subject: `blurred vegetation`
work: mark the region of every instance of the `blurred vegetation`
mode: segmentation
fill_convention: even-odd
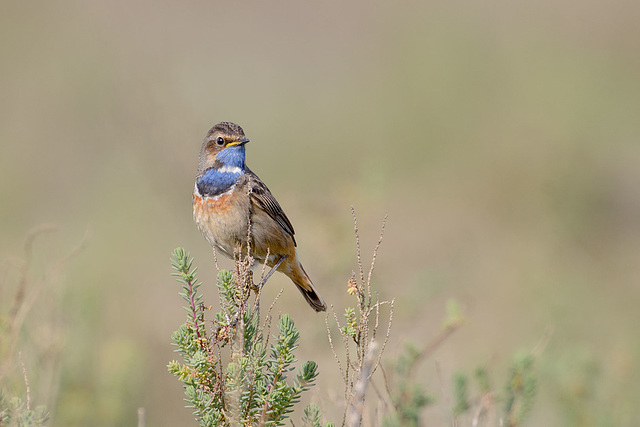
[[[381,300],[394,299],[394,330],[403,331],[390,337],[387,355],[398,358],[406,342],[424,343],[439,333],[445,302],[453,298],[463,307],[467,322],[415,372],[442,403],[435,359],[445,379],[474,369],[482,359],[496,372],[508,372],[514,348],[531,348],[551,329],[548,346],[535,364],[538,374],[536,403],[528,416],[532,425],[635,426],[640,379],[639,299],[640,295],[640,123],[636,117],[640,99],[640,3],[624,1],[459,2],[247,2],[243,3],[107,1],[9,2],[0,4],[0,260],[18,256],[26,233],[43,222],[59,224],[58,242],[42,240],[42,252],[52,258],[79,242],[89,226],[94,232],[88,246],[67,266],[64,281],[32,313],[18,348],[24,355],[35,403],[49,407],[53,425],[131,425],[138,407],[145,407],[148,425],[189,425],[192,416],[182,407],[182,389],[164,367],[173,354],[165,339],[183,317],[167,279],[166,253],[176,246],[188,246],[200,263],[203,283],[216,282],[209,247],[191,222],[191,193],[201,139],[214,123],[229,119],[242,125],[250,139],[247,164],[269,185],[293,223],[303,264],[326,300],[341,314],[350,303],[343,286],[351,276],[354,257],[348,206],[357,207],[362,230],[375,229],[380,218],[388,213],[386,240],[375,271]],[[321,317],[310,317],[286,277],[274,276],[264,291],[267,299],[286,289],[273,310],[292,314],[301,333],[299,359],[334,364]],[[315,390],[330,403],[341,398],[339,371],[319,378]],[[438,403],[424,407],[423,422],[438,425],[450,420]],[[0,290],[0,303],[11,301],[4,281]],[[27,347],[46,343],[49,349],[41,354]],[[362,246],[372,247],[376,236],[365,235]],[[39,371],[51,377],[42,387]],[[210,301],[215,289],[201,289]],[[10,274],[3,263],[0,278]]]
[[[49,410],[41,402],[57,392],[59,374],[58,369],[60,354],[64,341],[64,317],[59,311],[59,299],[64,271],[69,261],[81,251],[82,244],[62,256],[59,247],[54,256],[42,247],[41,243],[57,230],[53,225],[43,225],[33,229],[27,234],[22,247],[15,255],[3,259],[0,265],[0,373],[0,426],[43,426],[49,417]],[[35,383],[36,387],[31,387],[31,382]]]

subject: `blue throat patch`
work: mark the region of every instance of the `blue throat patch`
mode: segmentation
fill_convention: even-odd
[[[233,167],[238,167],[244,170],[245,162],[245,149],[244,145],[237,145],[235,146],[227,147],[222,150],[216,155],[216,159],[221,162],[224,166]]]
[[[224,149],[217,154],[216,158],[220,166],[213,167],[205,171],[203,175],[196,179],[196,183],[199,193],[203,196],[213,197],[225,193],[236,183],[238,179],[244,172],[245,151],[244,146],[233,146]]]

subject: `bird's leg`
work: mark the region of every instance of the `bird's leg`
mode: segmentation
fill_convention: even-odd
[[[288,256],[289,255],[282,255],[278,260],[265,276],[257,286],[258,291],[260,291],[267,281],[278,268],[284,261]]]
[[[253,285],[253,289],[256,294],[256,300],[254,308],[254,311],[257,315],[259,319],[260,304],[259,297],[260,292],[267,281],[271,276],[288,256],[289,255],[282,255],[278,260],[261,281],[258,285]],[[265,263],[267,261],[265,258]]]

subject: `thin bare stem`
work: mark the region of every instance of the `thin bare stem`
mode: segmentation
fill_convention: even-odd
[[[266,272],[267,262],[269,260],[270,254],[270,247],[267,247],[267,252],[265,257],[265,261],[262,265],[260,279],[261,283],[264,279],[265,273]]]
[[[423,360],[427,358],[449,338],[455,331],[459,329],[462,324],[461,322],[456,322],[458,323],[453,323],[442,329],[420,352],[414,360],[408,370],[407,376],[411,378],[415,369],[421,360]]]
[[[138,422],[137,426],[140,427],[145,427],[146,424],[145,409],[144,407],[139,407],[137,411],[138,418]]]
[[[247,248],[247,256],[250,256],[251,252],[251,244],[252,226],[252,222],[251,215],[248,215],[248,217],[247,222],[248,220],[247,229],[247,240],[246,244]],[[250,174],[246,174],[247,178],[248,176],[247,195],[248,199],[251,200],[251,196],[253,189],[253,187]]]
[[[364,284],[364,272],[362,264],[361,256],[360,243],[358,226],[357,219],[354,207],[351,205],[351,209],[354,221],[354,229],[355,233],[356,245],[357,260],[360,276],[360,282]]]
[[[358,274],[352,272],[352,277],[347,283],[347,292],[351,295],[355,295],[357,302],[357,309],[349,308],[347,312],[348,325],[342,328],[335,310],[331,305],[331,311],[341,336],[345,350],[344,362],[338,357],[328,322],[329,314],[325,318],[330,346],[338,364],[345,387],[345,399],[347,403],[343,417],[343,425],[347,424],[352,425],[361,422],[363,412],[364,397],[360,401],[357,392],[363,392],[361,387],[372,380],[372,375],[380,364],[381,358],[389,338],[393,315],[393,301],[381,301],[378,293],[374,304],[371,283],[379,249],[383,238],[387,217],[383,221],[379,238],[374,249],[370,267],[366,276],[363,267],[359,230],[355,208],[351,206],[356,244],[356,258],[358,269]],[[372,346],[377,336],[381,321],[381,307],[385,304],[390,304],[389,321],[384,341],[381,347],[379,343]],[[355,344],[355,353],[352,358],[353,349],[349,348]],[[388,390],[388,384],[385,377],[385,384]],[[359,412],[359,416],[352,415]]]
[[[265,329],[266,331],[270,330],[271,326],[272,316],[272,312],[275,305],[278,300],[283,293],[284,292],[284,288],[282,288],[276,296],[273,301],[266,313],[262,328],[263,332]],[[265,342],[265,346],[268,347],[269,339],[270,338],[270,334],[265,334],[266,336]]]
[[[8,338],[6,344],[7,354],[13,353],[17,345],[20,331],[29,313],[43,290],[52,289],[59,281],[66,264],[81,252],[89,238],[90,231],[88,229],[79,244],[66,254],[54,261],[39,280],[33,280],[29,274],[34,255],[34,248],[36,239],[43,234],[55,231],[59,227],[49,224],[44,224],[30,231],[25,239],[24,248],[24,259],[20,261],[20,269],[18,279],[18,288],[10,311],[6,321]],[[7,362],[0,363],[0,380],[6,371]]]
[[[389,304],[390,306],[389,319],[387,331],[385,338],[383,342],[375,364],[371,374],[373,374],[377,368],[380,364],[381,358],[384,351],[388,342],[390,336],[393,317],[393,307],[395,300],[394,298],[391,302],[384,301],[375,305],[379,306],[385,304]]]
[[[361,425],[364,409],[366,390],[373,368],[373,363],[378,346],[376,342],[374,341],[369,344],[359,376],[359,377],[354,389],[354,395],[350,405],[349,404],[347,419],[347,425],[351,427],[359,426]]]
[[[214,264],[217,272],[220,272],[220,269],[218,263],[217,255],[217,251],[215,246],[212,246],[212,251],[214,260]]]
[[[330,328],[328,321],[328,314],[329,313],[325,314],[325,322],[327,329],[327,333],[330,346],[330,347],[338,365],[341,376],[343,380],[343,382],[347,383],[347,381],[340,359],[337,354],[335,348],[333,344],[332,336]],[[331,309],[333,312],[333,307],[331,304]],[[345,391],[345,395],[346,397],[346,393]],[[334,314],[335,316],[335,311]]]
[[[68,253],[58,261],[59,267],[63,267],[65,265],[78,255],[84,250],[92,236],[93,232],[92,227],[87,227],[83,236],[79,243]]]
[[[531,352],[531,353],[534,358],[538,358],[544,350],[548,344],[554,332],[553,326],[548,326],[545,331],[539,342],[535,345]]]
[[[28,234],[23,245],[24,253],[24,259],[22,266],[17,292],[16,292],[12,307],[7,318],[7,323],[10,331],[14,330],[15,323],[18,312],[23,305],[23,300],[24,302],[28,280],[28,272],[32,262],[33,256],[33,248],[36,238],[42,234],[57,230],[57,226],[49,224],[45,224],[32,229]]]
[[[349,368],[352,367],[349,349],[349,341],[347,336],[342,333],[337,315],[332,305],[331,307],[335,322],[338,326],[345,350],[345,355],[346,361],[345,365],[346,367],[344,376],[345,382],[345,398],[348,402],[351,396],[349,392],[352,389],[353,385],[352,379],[350,377]]]
[[[377,258],[377,254],[383,239],[386,223],[388,216],[389,215],[385,215],[381,227],[381,229],[378,241],[374,249],[371,264],[368,275],[367,280],[367,288],[368,292],[369,304],[371,304],[371,285],[370,287],[372,275]]]
[[[482,396],[482,397],[472,420],[472,427],[477,427],[481,418],[490,410],[494,403],[494,399],[493,392],[489,392]]]
[[[440,390],[447,407],[450,407],[450,399],[448,393],[446,392],[444,382],[442,370],[440,364],[438,360],[435,360],[435,365],[438,381],[440,386]],[[452,416],[451,421],[451,425],[455,427],[455,417]]]
[[[387,392],[389,398],[391,399],[392,394],[389,380],[385,369],[384,366],[380,360],[378,364],[380,368],[383,375],[384,382],[385,388]]]
[[[21,351],[17,354],[19,355],[19,359],[21,366],[26,389],[26,410],[29,411],[30,409],[31,398],[29,381],[28,379],[26,366],[23,359],[22,353]]]

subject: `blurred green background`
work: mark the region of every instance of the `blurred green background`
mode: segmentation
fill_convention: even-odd
[[[146,408],[148,425],[195,425],[184,404],[181,384],[167,373],[166,365],[174,356],[169,334],[185,319],[177,286],[170,277],[169,256],[174,247],[185,246],[195,257],[211,303],[217,303],[211,252],[191,220],[191,193],[201,140],[212,125],[225,119],[242,125],[249,139],[247,164],[269,185],[295,226],[301,259],[325,299],[341,312],[347,304],[346,283],[356,265],[350,204],[358,213],[366,264],[385,214],[390,215],[372,284],[385,299],[397,298],[389,357],[396,357],[403,342],[425,343],[439,332],[447,299],[455,298],[465,310],[467,323],[434,354],[446,377],[488,362],[499,373],[517,349],[531,349],[549,331],[553,332],[538,364],[540,392],[529,425],[635,425],[640,387],[640,57],[640,3],[628,0],[438,2],[418,1],[234,2],[145,0],[22,2],[8,0],[0,3],[0,257],[21,256],[21,245],[29,230],[42,223],[56,223],[60,230],[36,241],[35,259],[42,269],[72,249],[90,231],[85,247],[66,267],[63,278],[36,301],[21,345],[30,371],[33,399],[52,408],[53,426],[134,425],[138,406]],[[298,358],[317,360],[322,371],[314,399],[339,422],[341,392],[337,367],[328,346],[323,316],[314,316],[285,276],[277,275],[268,283],[267,300],[286,289],[275,310],[292,313],[303,334]],[[423,382],[440,401],[426,412],[424,419],[438,426],[449,422],[433,362],[429,359],[420,370]],[[9,301],[11,290],[3,289],[0,298]]]

